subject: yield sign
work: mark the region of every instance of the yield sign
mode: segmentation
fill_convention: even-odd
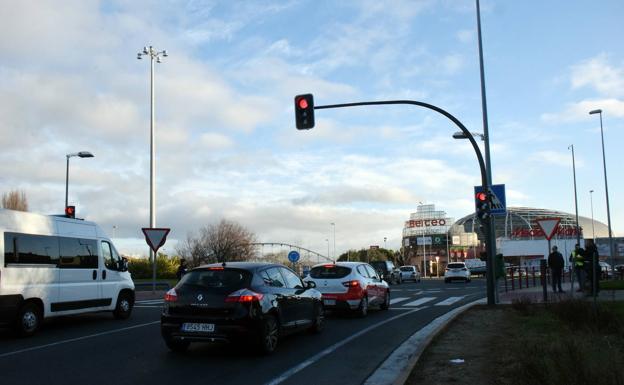
[[[559,218],[545,218],[535,220],[544,233],[545,238],[550,241],[552,237],[555,233],[558,227],[560,220]]]
[[[153,251],[155,254],[159,248],[165,244],[167,235],[170,231],[170,228],[141,228],[145,236],[147,243]]]

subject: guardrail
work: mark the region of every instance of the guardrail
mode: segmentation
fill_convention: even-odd
[[[134,283],[135,287],[135,290],[140,291],[151,290],[153,286],[153,282],[136,282]],[[169,290],[171,287],[169,283],[167,282],[156,282],[155,284],[156,288],[160,289],[161,290]]]
[[[506,274],[504,278],[504,283],[505,291],[534,287],[542,285],[542,274],[539,268],[534,266],[526,267],[513,266],[513,267],[506,268]],[[602,268],[600,272],[599,280],[611,279],[614,278],[624,279],[624,270],[616,272],[615,277],[608,272],[606,268]],[[572,270],[564,270],[562,274],[562,283],[570,282],[571,278]],[[547,268],[545,274],[548,286],[551,284],[551,272],[549,268]],[[590,277],[586,277],[586,281],[591,281]]]

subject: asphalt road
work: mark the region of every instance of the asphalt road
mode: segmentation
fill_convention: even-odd
[[[25,339],[15,338],[9,330],[0,330],[0,376],[2,385],[23,384],[69,385],[74,384],[102,384],[111,385],[134,384],[298,384],[360,384],[407,338],[434,319],[452,309],[485,296],[485,282],[479,278],[468,284],[460,283],[445,284],[437,280],[391,286],[391,307],[389,311],[373,310],[363,319],[337,314],[328,315],[325,329],[320,335],[296,334],[282,339],[276,352],[270,356],[258,356],[241,346],[193,344],[184,355],[170,352],[161,339],[159,325],[161,300],[137,303],[131,319],[123,321],[114,320],[111,314],[103,313],[54,319],[47,322],[36,336]]]

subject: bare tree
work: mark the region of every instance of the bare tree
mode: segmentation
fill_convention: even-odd
[[[202,263],[240,261],[252,259],[255,257],[255,247],[251,244],[255,242],[255,235],[244,227],[237,223],[223,219],[219,223],[206,226],[200,229],[199,237],[188,235],[186,241],[178,246],[177,250],[181,257],[186,258],[191,266],[196,266]]]
[[[28,203],[25,192],[17,190],[13,190],[3,194],[2,199],[2,208],[15,210],[20,211],[28,211]]]

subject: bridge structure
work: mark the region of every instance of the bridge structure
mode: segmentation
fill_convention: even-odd
[[[280,242],[262,242],[260,243],[250,243],[255,247],[257,255],[261,256],[261,258],[270,257],[280,260],[282,262],[289,262],[287,257],[289,252],[294,250],[299,252],[300,258],[297,264],[308,265],[324,262],[333,262],[333,260],[327,256],[301,246]]]

